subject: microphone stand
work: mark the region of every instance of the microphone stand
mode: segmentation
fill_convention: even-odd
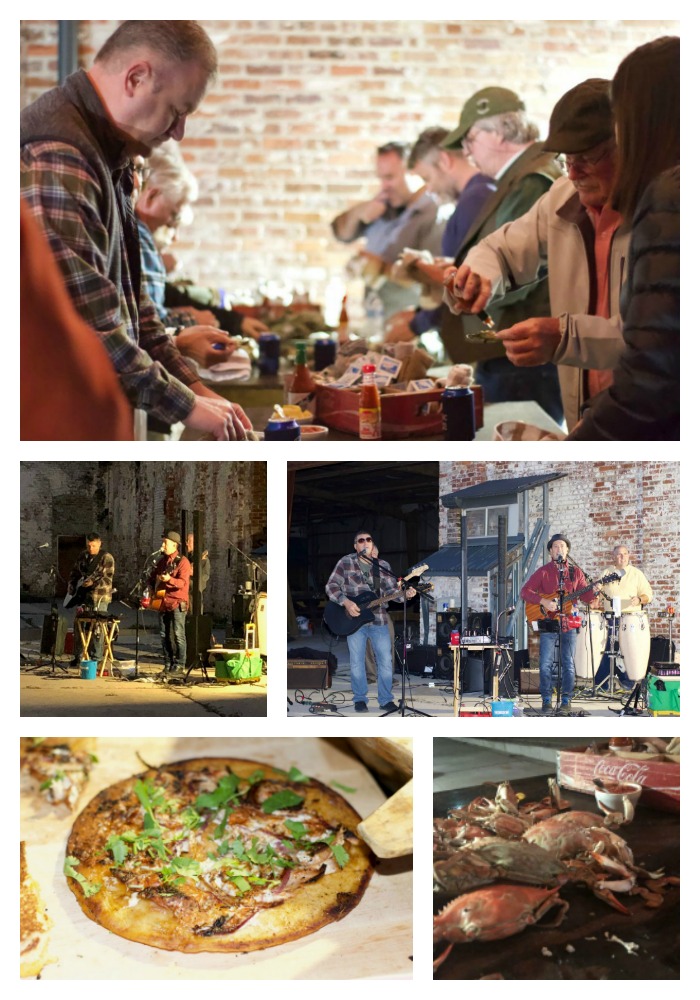
[[[406,695],[407,653],[407,602],[405,594],[406,584],[403,580],[398,585],[404,590],[403,611],[403,652],[401,676],[401,695],[398,708],[389,710],[388,712],[382,713],[381,717],[385,717],[392,714],[399,714],[403,717],[407,716]],[[408,714],[413,716],[430,717],[429,713],[416,709],[412,706],[408,711]],[[393,578],[399,582],[398,578]]]
[[[119,602],[126,607],[135,606],[136,612],[135,658],[135,669],[133,678],[127,678],[130,680],[135,680],[139,678],[140,627],[139,620],[139,613],[143,612],[141,601],[141,597],[144,589],[147,585],[151,570],[157,563],[159,558],[162,553],[162,548],[154,552],[146,559],[140,575],[135,585],[129,593],[127,600]],[[131,599],[131,605],[127,602]]]

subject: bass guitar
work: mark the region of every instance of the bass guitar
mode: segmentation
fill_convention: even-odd
[[[604,585],[621,579],[621,575],[617,573],[612,573],[576,591],[564,593],[563,613],[569,616],[574,600],[594,587],[600,584]],[[525,607],[526,616],[528,622],[548,620],[556,620],[559,616],[559,611],[546,611],[542,604],[526,602]],[[549,600],[558,600],[559,592],[541,595],[542,601]]]
[[[324,609],[323,622],[331,633],[338,638],[346,637],[354,633],[365,625],[374,621],[374,613],[372,609],[394,600],[403,595],[403,589],[398,589],[392,593],[379,597],[370,589],[350,598],[360,609],[360,614],[354,617],[349,614],[345,607],[333,601],[329,601]],[[410,571],[403,579],[407,581],[420,575],[428,569],[428,565],[424,564]],[[417,592],[422,593],[432,589],[432,584],[424,584],[416,587]]]

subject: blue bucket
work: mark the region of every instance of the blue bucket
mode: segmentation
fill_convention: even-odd
[[[510,700],[504,700],[500,701],[495,701],[491,703],[493,717],[512,717],[514,709],[514,701]]]
[[[81,679],[89,679],[91,680],[96,679],[97,673],[97,660],[81,660]]]

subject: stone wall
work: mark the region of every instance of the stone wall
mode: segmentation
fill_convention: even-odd
[[[498,83],[518,91],[543,132],[554,103],[567,89],[589,76],[611,77],[622,58],[635,47],[659,35],[679,32],[679,21],[509,21],[240,21],[201,21],[217,45],[220,59],[220,78],[188,125],[182,149],[201,186],[194,224],[181,232],[178,248],[187,277],[229,291],[254,287],[264,278],[302,286],[317,298],[330,276],[341,276],[350,249],[333,241],[328,224],[345,206],[374,194],[373,150],[390,139],[413,142],[422,128],[438,124],[455,127],[463,101],[480,87]],[[22,107],[55,84],[57,21],[20,21]],[[119,21],[82,21],[79,35],[81,64],[88,68],[95,52]]]
[[[116,557],[116,584],[121,595],[128,592],[139,577],[145,558],[160,547],[163,529],[180,530],[180,509],[202,511],[204,548],[208,548],[213,572],[206,594],[206,610],[229,616],[231,597],[236,587],[251,577],[244,559],[232,546],[237,546],[247,554],[266,539],[266,466],[264,462],[213,463],[149,462],[24,462],[21,467],[21,515],[20,520],[21,592],[49,599],[51,586],[49,571],[56,556],[57,536],[83,535],[94,530],[100,532],[104,546]],[[47,541],[50,548],[38,549]]]

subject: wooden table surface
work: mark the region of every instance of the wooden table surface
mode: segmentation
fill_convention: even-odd
[[[657,910],[645,907],[640,896],[619,895],[620,901],[631,911],[629,916],[619,913],[581,886],[566,885],[559,893],[571,906],[562,924],[550,930],[535,925],[505,940],[455,945],[444,964],[435,971],[435,979],[478,979],[498,972],[508,979],[679,979],[680,888],[666,889],[664,906]],[[651,872],[662,867],[669,876],[680,874],[679,815],[639,807],[632,823],[615,831],[626,840],[634,853],[635,862]],[[493,799],[495,784],[482,785],[434,794],[434,816],[445,817],[449,809],[459,807],[482,795]],[[546,776],[512,781],[514,791],[526,793],[528,801],[541,799],[548,794]],[[573,809],[598,812],[592,796],[563,790]],[[639,945],[638,953],[630,955],[624,947],[606,938],[606,933]],[[544,947],[552,953],[551,957],[542,954]],[[444,949],[437,945],[436,955]],[[495,782],[504,775],[494,775]]]

